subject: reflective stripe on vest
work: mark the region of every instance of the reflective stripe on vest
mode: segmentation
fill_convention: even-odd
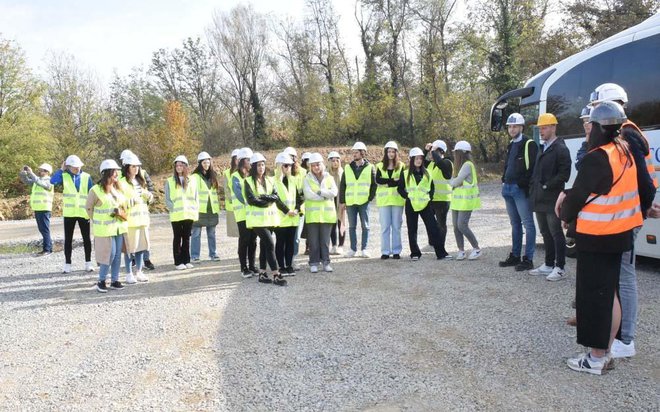
[[[281,212],[277,209],[275,202],[273,202],[266,207],[261,207],[250,205],[248,203],[246,210],[246,219],[245,219],[247,228],[262,227],[278,227],[280,223],[280,216]],[[272,194],[274,190],[273,178],[264,176],[265,188],[260,184],[255,185],[254,179],[249,176],[244,181],[244,185],[249,185],[250,188],[255,197],[264,194]],[[243,193],[245,196],[245,189]]]
[[[225,179],[224,196],[225,206],[225,210],[229,212],[233,210],[233,191],[231,181],[231,169],[226,169],[223,173]]]
[[[432,200],[435,201],[451,201],[452,189],[448,179],[445,179],[440,168],[438,167],[432,162],[429,168],[430,172],[434,185],[434,194]],[[453,169],[453,162],[452,164],[452,171]]]
[[[609,143],[594,150],[603,149],[607,155],[613,175],[614,184],[607,195],[590,194],[588,202],[578,214],[576,229],[578,233],[592,235],[608,235],[622,233],[639,226],[643,225],[637,182],[637,177],[634,162],[631,156],[632,165],[627,163],[627,158],[620,153],[614,143]]]
[[[276,180],[276,187],[277,193],[283,203],[285,203],[290,210],[295,210],[297,190],[297,180],[294,176],[290,176],[287,180],[287,186],[280,180]],[[280,211],[280,227],[297,227],[299,223],[299,216],[290,216]]]
[[[92,187],[92,190],[101,202],[101,205],[95,205],[93,210],[92,223],[92,230],[94,237],[110,237],[127,232],[128,224],[121,221],[112,215],[114,211],[120,203],[123,203],[123,199],[119,199],[115,200],[111,194],[106,192],[97,184]]]
[[[54,195],[54,189],[52,184],[50,190],[47,190],[37,184],[33,184],[30,197],[30,206],[33,211],[52,211],[52,207]]]
[[[236,222],[242,222],[246,220],[246,206],[238,199],[234,193],[233,180],[235,176],[239,180],[241,188],[243,187],[244,183],[244,179],[239,171],[235,171],[231,176],[229,185],[232,192],[232,207],[234,214]],[[244,200],[244,193],[242,193]]]
[[[337,216],[334,199],[329,199],[317,200],[305,199],[306,206],[305,223],[326,223],[333,224],[337,222]],[[332,189],[333,177],[326,173],[320,185],[313,173],[309,173],[305,178],[311,190],[315,193],[321,190],[321,185],[322,184],[324,189],[328,190]]]
[[[73,179],[69,173],[65,172],[62,174],[63,180],[63,217],[78,217],[88,219],[89,217],[86,210],[86,203],[89,190],[89,183],[90,175],[84,172],[81,172],[79,190],[76,190]]]
[[[212,186],[209,188],[206,183],[205,179],[201,175],[194,173],[191,179],[197,186],[198,194],[198,200],[200,207],[200,212],[206,213],[209,199],[210,197],[211,205],[211,209],[213,214],[219,214],[219,207],[218,194],[216,189]]]
[[[148,206],[143,197],[138,195],[133,184],[124,177],[120,178],[120,184],[127,199],[133,199],[133,205],[128,208],[128,219],[127,221],[128,227],[141,227],[150,225],[150,215]],[[147,190],[146,188],[142,188],[143,192]]]
[[[345,193],[345,201],[347,206],[356,205],[362,205],[368,202],[369,198],[371,184],[373,171],[373,165],[367,164],[362,170],[359,178],[356,178],[352,168],[350,165],[344,169],[344,173],[346,186]]]
[[[462,185],[453,189],[450,205],[450,210],[466,211],[470,211],[478,209],[481,207],[481,203],[479,195],[478,183],[476,169],[472,161],[467,161],[466,164],[469,164],[471,170],[472,182],[471,184],[467,183],[467,179],[463,181]]]
[[[652,152],[650,151],[645,157],[645,165],[649,174],[653,181],[654,186],[657,190],[659,186],[657,177],[656,172],[653,161]],[[630,121],[626,121],[621,127],[622,131],[624,127],[631,127],[641,135],[646,141],[648,146],[650,145],[648,139],[638,126],[634,123]]]
[[[418,184],[414,176],[410,176],[410,171],[406,170],[404,173],[404,180],[406,189],[411,206],[416,213],[426,208],[431,199],[429,195],[431,188],[431,179],[429,173],[426,171]]]
[[[167,179],[167,183],[169,186],[169,195],[173,205],[173,209],[169,213],[170,221],[173,222],[185,220],[190,220],[197,221],[199,217],[199,205],[196,196],[197,187],[191,179],[188,179],[188,183],[185,192],[182,186],[176,184],[173,176]]]
[[[403,206],[405,203],[405,199],[400,196],[397,190],[397,187],[390,187],[386,184],[378,184],[376,191],[376,203],[378,207],[391,206]],[[403,170],[403,166],[400,167],[392,171],[392,179],[399,180]],[[388,177],[387,169],[385,169],[383,163],[379,162],[376,166],[383,177]]]

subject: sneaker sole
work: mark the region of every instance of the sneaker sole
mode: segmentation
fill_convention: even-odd
[[[546,280],[553,282],[560,281],[564,279],[564,276],[562,276],[555,278],[554,277],[552,278],[546,276]]]
[[[98,287],[96,288],[97,292],[102,293],[107,293],[107,289],[102,289]]]
[[[590,374],[597,375],[599,376],[605,374],[608,370],[606,365],[604,369],[591,369],[579,367],[580,366],[576,367],[568,363],[568,367],[573,370],[579,372],[585,372]]]

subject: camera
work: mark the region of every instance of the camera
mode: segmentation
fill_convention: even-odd
[[[113,208],[113,210],[110,215],[112,217],[116,217],[119,213],[119,209],[117,208]]]

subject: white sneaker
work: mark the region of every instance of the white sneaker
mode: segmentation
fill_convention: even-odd
[[[339,246],[338,245],[336,249],[336,253],[337,255],[341,255],[345,252],[343,252],[343,247]]]
[[[186,265],[184,264],[180,264],[175,266],[176,270],[184,270],[186,269]]]
[[[94,272],[95,270],[95,268],[93,266],[91,261],[85,263],[85,272]]]
[[[194,265],[190,264],[192,263],[187,263],[186,265],[185,263],[185,267],[188,269],[190,269],[194,268]]]
[[[369,258],[371,257],[369,253],[365,250],[361,250],[360,255],[360,257],[365,258]]]
[[[71,264],[65,264],[63,269],[62,273],[71,273],[72,271]]]
[[[125,283],[128,284],[133,284],[137,283],[137,281],[134,276],[132,272],[126,275],[126,278]]]
[[[567,360],[567,364],[570,369],[580,372],[585,372],[597,375],[601,375],[607,372],[608,361],[604,360],[599,362],[595,360],[588,354],[583,354],[578,356]]]
[[[335,255],[339,254],[337,252],[337,246],[332,246],[331,251],[330,249],[330,253],[331,255]]]
[[[617,339],[615,339],[612,345],[611,349],[611,353],[613,358],[624,358],[631,357],[635,356],[636,352],[635,348],[634,341],[631,341],[629,345]]]
[[[481,255],[481,249],[473,249],[468,258],[468,260],[474,260],[478,259]]]
[[[139,282],[148,282],[148,278],[142,271],[138,271],[140,272],[137,272],[136,279]]]
[[[222,259],[218,256],[214,256],[210,258],[212,259],[210,260],[215,261],[219,261]]]
[[[354,257],[356,255],[356,251],[355,251],[351,249],[350,249],[346,252],[345,257]]]
[[[530,270],[529,273],[531,275],[548,275],[552,272],[554,268],[544,264],[535,269]]]
[[[330,264],[326,264],[328,265],[324,265],[324,271],[327,272],[333,272],[333,269]]]
[[[564,269],[562,269],[558,267],[554,267],[551,273],[546,276],[546,280],[551,281],[558,281],[563,279],[565,273]]]
[[[310,265],[310,272],[313,273],[318,273],[318,266],[316,265]]]
[[[466,256],[466,253],[463,251],[459,251],[456,256],[455,259],[456,260],[465,260]]]

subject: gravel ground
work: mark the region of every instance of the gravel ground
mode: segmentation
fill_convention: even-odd
[[[574,291],[574,259],[568,262],[569,279],[554,283],[499,267],[496,262],[508,253],[509,225],[498,185],[482,186],[484,208],[473,215],[472,226],[485,252],[480,261],[437,261],[428,253],[419,262],[366,259],[333,259],[334,273],[313,275],[303,271],[282,288],[241,279],[235,257],[236,239],[226,239],[224,226],[218,229],[222,262],[205,261],[188,271],[174,271],[171,262],[171,230],[166,216],[154,216],[152,261],[159,267],[149,274],[150,282],[101,295],[94,291],[95,276],[81,271],[61,275],[62,251],[42,259],[24,255],[0,256],[0,410],[355,410],[382,411],[415,410],[660,410],[660,277],[656,260],[639,264],[640,308],[636,357],[618,362],[614,371],[601,377],[569,371],[564,360],[581,349],[575,342],[575,330],[565,325]],[[4,222],[0,224],[0,238],[4,242],[38,239],[35,222]],[[372,256],[379,257],[377,212],[372,209]],[[82,247],[74,250],[74,268],[82,269]],[[54,233],[61,237],[61,220],[54,219]],[[447,250],[456,250],[451,233]],[[538,248],[537,263],[544,252]],[[404,234],[404,255],[408,253]]]

